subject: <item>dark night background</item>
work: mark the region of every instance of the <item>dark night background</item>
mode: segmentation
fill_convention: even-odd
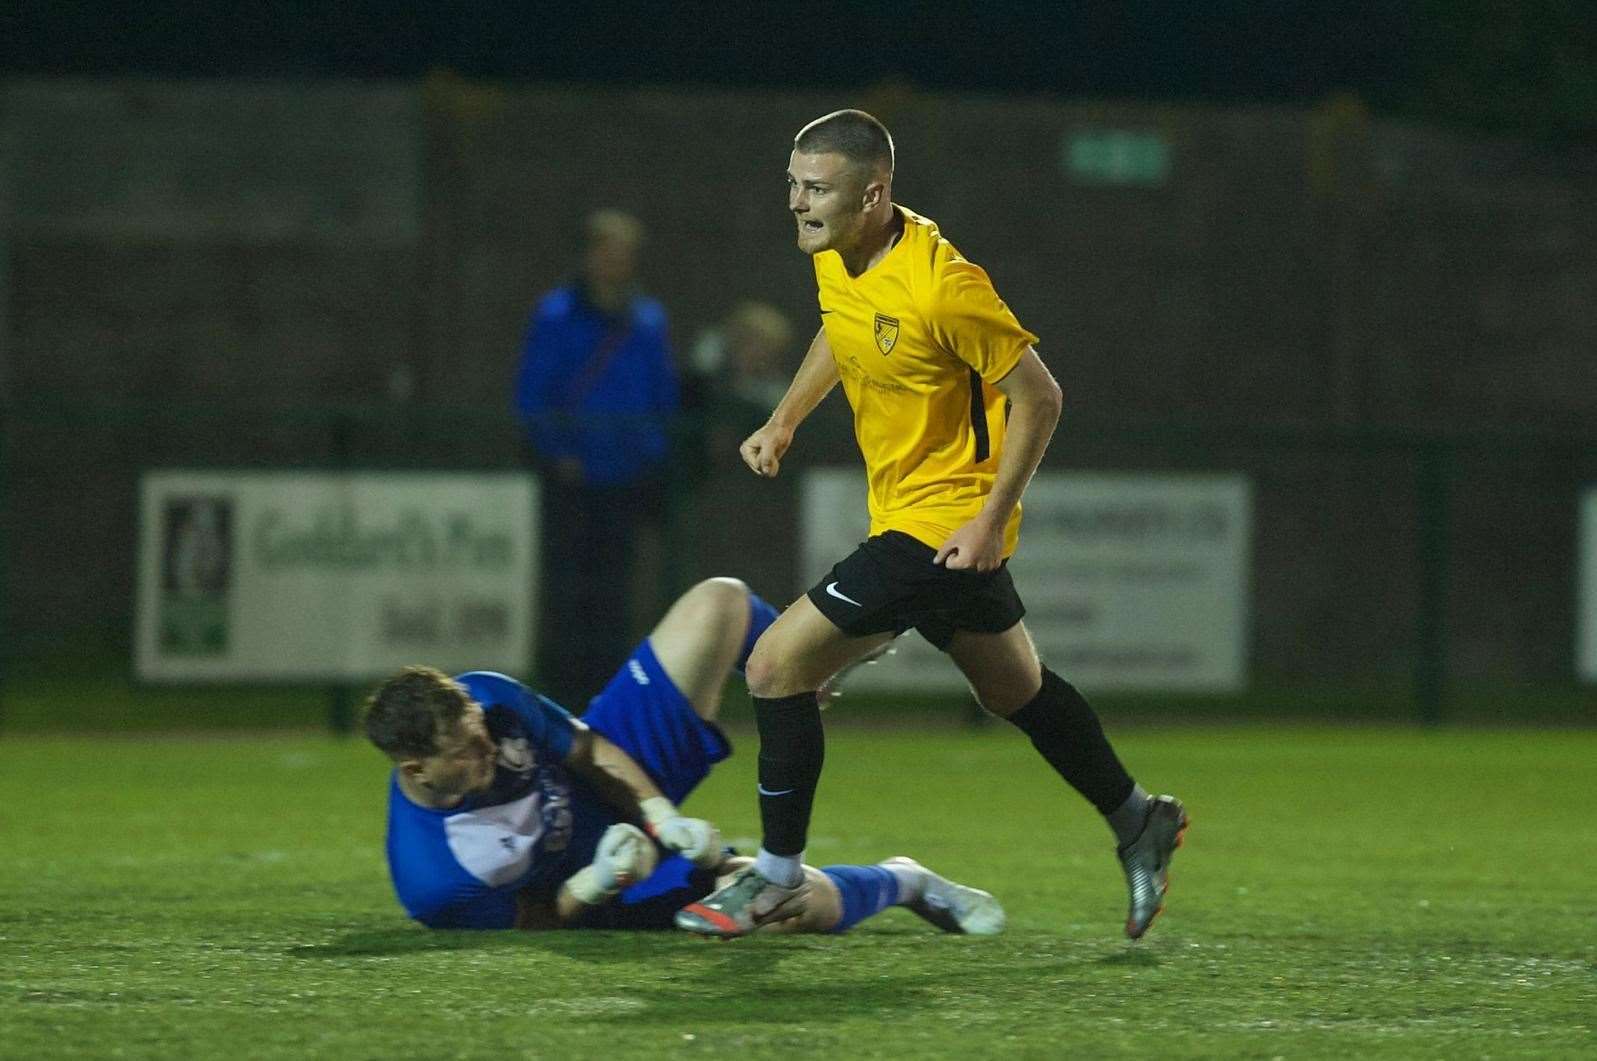
[[[748,298],[814,327],[812,267],[792,249],[780,167],[792,129],[840,105],[878,112],[899,137],[903,200],[939,220],[1041,336],[1073,403],[1047,468],[1245,474],[1258,493],[1249,656],[1253,679],[1298,690],[1333,682],[1366,712],[1362,689],[1396,690],[1439,718],[1444,687],[1467,688],[1486,717],[1522,710],[1493,690],[1516,682],[1583,706],[1574,677],[1581,499],[1597,466],[1597,0],[1401,0],[1349,3],[1134,0],[1124,3],[532,3],[285,0],[251,4],[0,1],[0,419],[0,501],[29,517],[0,523],[0,657],[50,660],[89,644],[110,673],[123,673],[134,599],[135,484],[146,466],[513,468],[526,458],[504,397],[529,304],[579,261],[578,219],[598,204],[634,210],[651,229],[641,282],[669,308],[679,353]],[[798,540],[798,500],[793,478],[755,504],[732,445],[709,457],[664,584],[728,570],[782,593],[800,590]],[[1075,165],[1076,144],[1154,143],[1163,167],[1109,179]],[[858,458],[845,408],[834,400],[808,427],[802,461],[849,465]]]
[[[1387,3],[1143,0],[1125,3],[648,3],[568,5],[495,2],[445,4],[281,0],[215,16],[213,4],[166,0],[137,5],[24,1],[0,25],[0,72],[16,75],[122,75],[228,77],[409,78],[443,67],[467,77],[521,82],[851,88],[895,82],[915,88],[1189,102],[1292,102],[1350,91],[1379,113],[1564,139],[1597,136],[1597,6],[1585,0],[1397,0]]]

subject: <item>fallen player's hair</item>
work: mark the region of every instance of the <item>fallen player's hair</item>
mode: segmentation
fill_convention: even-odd
[[[437,735],[454,725],[463,715],[470,701],[464,689],[441,671],[426,666],[408,666],[381,684],[364,705],[364,726],[366,734],[375,746],[393,758],[424,758],[437,752]]]

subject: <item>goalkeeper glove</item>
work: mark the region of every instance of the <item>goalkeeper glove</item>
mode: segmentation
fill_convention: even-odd
[[[683,816],[669,799],[659,796],[643,800],[640,805],[648,833],[667,849],[679,853],[701,868],[715,868],[723,859],[721,839],[718,829],[708,821]]]
[[[578,900],[589,906],[599,905],[607,901],[623,889],[648,877],[655,869],[658,859],[654,845],[642,831],[630,824],[620,823],[610,826],[599,840],[592,863],[569,878],[565,884]]]

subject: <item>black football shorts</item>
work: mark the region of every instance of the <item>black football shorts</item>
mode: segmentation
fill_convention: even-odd
[[[934,563],[935,549],[902,532],[889,531],[866,540],[853,553],[835,565],[824,579],[808,591],[809,600],[846,635],[856,637],[885,632],[901,633],[913,627],[934,646],[945,652],[956,630],[999,634],[1023,618],[1025,611],[1005,562],[995,571],[952,570]]]

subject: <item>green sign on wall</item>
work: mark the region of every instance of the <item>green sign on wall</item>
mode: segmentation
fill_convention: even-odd
[[[1082,184],[1155,187],[1166,183],[1170,169],[1170,145],[1160,133],[1118,129],[1080,129],[1067,132],[1062,143],[1062,166],[1071,179]]]

